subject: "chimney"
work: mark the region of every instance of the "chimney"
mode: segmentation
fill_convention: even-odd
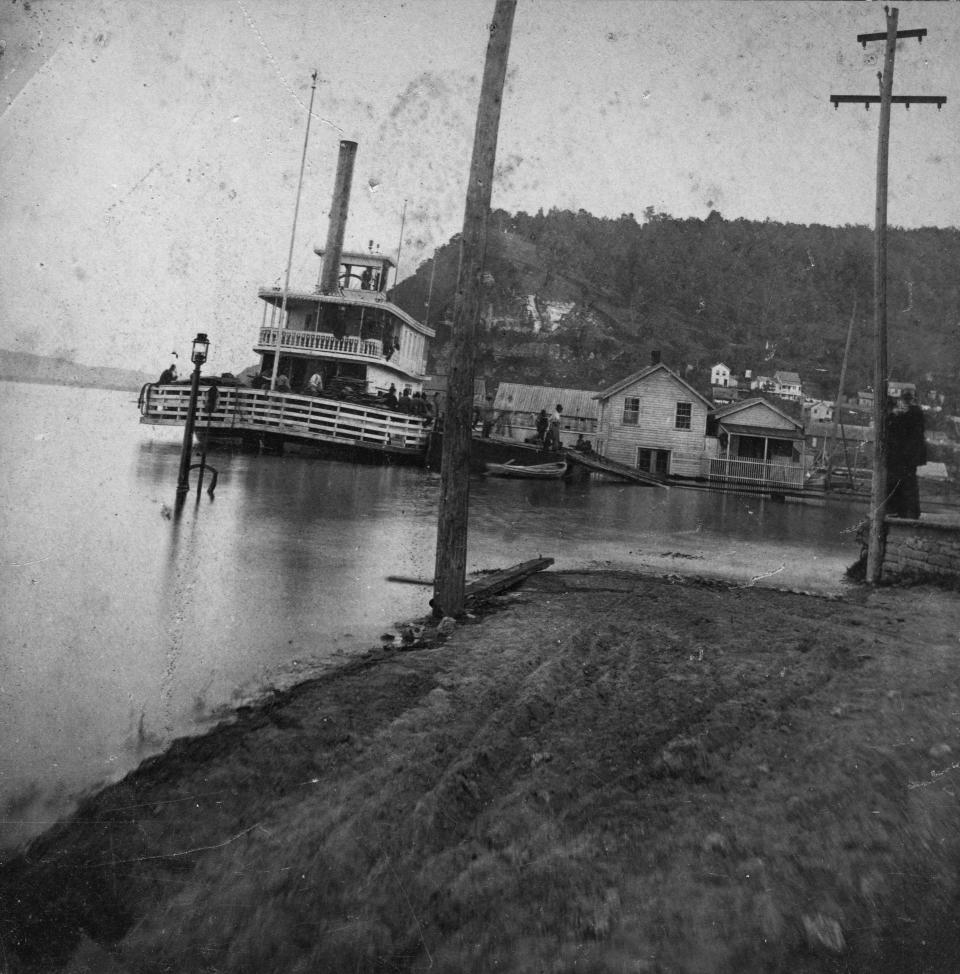
[[[650,362],[651,366],[655,366],[661,363],[661,354],[660,350],[652,350],[650,356]]]
[[[324,294],[333,294],[338,286],[339,271],[348,212],[354,164],[357,147],[357,142],[341,140],[333,196],[330,210],[327,239],[324,254],[320,285],[320,291]]]

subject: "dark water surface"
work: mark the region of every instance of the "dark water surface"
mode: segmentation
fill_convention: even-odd
[[[439,476],[421,469],[360,466],[308,459],[219,453],[209,458],[221,471],[215,500],[190,494],[180,518],[172,517],[182,431],[140,426],[131,393],[0,382],[0,620],[0,848],[20,843],[68,811],[78,794],[121,776],[178,736],[196,732],[269,687],[288,685],[376,644],[394,622],[426,614],[429,588],[387,582],[388,575],[432,577]],[[837,592],[843,588],[843,572],[859,553],[852,531],[866,510],[861,506],[811,506],[685,489],[662,490],[608,483],[531,482],[478,478],[472,482],[468,571],[505,567],[541,554],[555,558],[557,568],[603,566],[716,575],[754,584]]]

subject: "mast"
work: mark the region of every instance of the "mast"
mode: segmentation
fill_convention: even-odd
[[[271,391],[275,389],[278,373],[281,345],[282,330],[286,327],[286,315],[294,245],[302,188],[311,121],[318,73],[315,69],[312,75],[311,93],[297,190],[294,214],[282,298],[280,319],[278,323],[273,365],[270,387]]]
[[[834,407],[834,421],[833,440],[837,438],[838,428],[842,436],[845,464],[847,468],[847,474],[849,486],[853,487],[853,480],[849,462],[844,428],[840,418],[842,400],[845,383],[848,360],[857,308],[857,296],[855,292],[852,312],[848,328],[844,354],[841,367],[837,396]],[[832,450],[827,458],[827,482],[829,485],[830,475],[830,468],[832,461]]]
[[[431,272],[428,290],[428,294],[425,306],[425,319],[424,324],[429,326],[429,318],[436,265],[436,252],[431,263]]]
[[[400,258],[402,250],[403,238],[403,234],[407,204],[407,200],[405,198],[402,212],[400,234],[397,253],[397,264],[395,270],[394,284],[396,287],[399,277]]]

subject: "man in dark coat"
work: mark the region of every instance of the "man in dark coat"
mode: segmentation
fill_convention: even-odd
[[[926,463],[925,427],[922,409],[914,402],[911,391],[904,391],[888,417],[887,442],[887,482],[888,496],[887,512],[891,517],[920,518],[919,492],[916,469]]]

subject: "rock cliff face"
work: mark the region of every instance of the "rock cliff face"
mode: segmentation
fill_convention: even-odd
[[[571,273],[551,268],[535,245],[509,233],[493,233],[488,243],[487,264],[480,342],[477,352],[477,374],[492,382],[509,381],[597,389],[645,363],[650,351],[631,334],[629,309],[619,308],[603,290]],[[396,288],[392,298],[410,313],[426,321],[438,331],[429,362],[430,371],[444,373],[447,367],[447,348],[452,322],[458,255],[457,239],[435,252],[432,292],[429,285],[432,270],[426,265]]]

